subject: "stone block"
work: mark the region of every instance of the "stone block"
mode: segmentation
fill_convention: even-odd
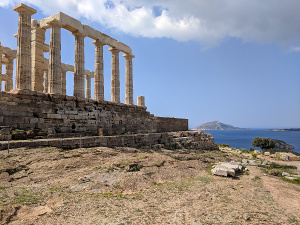
[[[47,114],[47,118],[50,119],[62,119],[62,115],[60,114],[55,114],[49,113],[51,114]]]
[[[230,176],[234,177],[235,176],[235,172],[234,169],[229,168],[222,166],[217,166],[211,170],[211,172],[213,175],[222,176],[226,176],[224,177]]]
[[[233,162],[229,163],[227,162],[225,163],[220,163],[214,166],[212,170],[211,171],[213,175],[224,176],[229,176],[233,177],[235,176],[237,172],[242,170],[242,164]]]

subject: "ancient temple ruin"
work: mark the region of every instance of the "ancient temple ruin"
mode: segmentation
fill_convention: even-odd
[[[137,96],[137,105],[134,105],[133,94],[133,75],[132,60],[134,56],[130,47],[101,32],[96,30],[61,12],[38,21],[31,17],[38,11],[26,5],[20,4],[12,9],[18,13],[18,31],[16,35],[17,41],[17,51],[3,46],[0,41],[0,81],[5,83],[4,92],[0,92],[0,125],[16,127],[22,129],[32,128],[37,129],[43,129],[52,134],[65,133],[83,133],[89,135],[102,134],[121,134],[127,132],[143,132],[147,133],[152,132],[188,130],[188,120],[172,118],[156,117],[146,111],[144,96]],[[61,29],[65,29],[71,32],[75,39],[75,50],[74,65],[64,64],[61,60]],[[111,57],[111,101],[104,101],[103,46],[110,45]],[[95,46],[95,71],[85,70],[84,44],[84,37],[92,38]],[[125,60],[125,103],[120,103],[120,84],[119,55],[121,51]],[[74,73],[74,91],[73,96],[66,96],[66,74],[69,70]],[[50,29],[50,45],[45,44],[47,29]],[[94,99],[91,99],[91,79],[94,79]],[[15,89],[13,85],[14,58],[16,62]],[[49,59],[44,57],[44,52],[49,52]],[[2,64],[5,64],[5,71],[2,75]]]

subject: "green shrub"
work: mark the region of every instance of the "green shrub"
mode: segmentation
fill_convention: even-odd
[[[230,147],[228,144],[224,143],[222,144],[218,144],[219,147]]]
[[[256,157],[260,154],[258,153],[251,152],[251,154],[253,158],[258,158]]]

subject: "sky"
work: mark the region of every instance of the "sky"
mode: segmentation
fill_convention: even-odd
[[[11,8],[21,2],[35,8],[38,12],[31,18],[39,20],[61,11],[102,32],[130,46],[135,56],[133,60],[134,92],[134,102],[138,96],[145,96],[147,111],[157,116],[185,118],[189,119],[189,127],[193,128],[200,124],[216,120],[224,123],[246,128],[293,128],[300,127],[300,0],[294,0],[190,0],[63,0],[22,0],[0,0],[0,40],[2,45],[15,49],[17,48],[17,40],[12,36],[17,32],[18,14]],[[75,42],[74,37],[69,31],[62,30],[62,62],[74,65]],[[110,100],[111,53],[108,46],[104,46],[104,63],[105,99]],[[85,40],[85,68],[94,71],[94,45],[88,36]],[[125,60],[120,52],[121,103],[125,101]],[[73,95],[73,73],[67,72],[67,95]],[[46,33],[46,43],[49,43],[49,29]]]

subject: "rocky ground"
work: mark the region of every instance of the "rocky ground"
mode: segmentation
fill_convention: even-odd
[[[0,224],[134,224],[300,224],[300,186],[286,182],[279,177],[273,176],[257,166],[246,166],[249,170],[233,178],[214,176],[210,174],[210,169],[213,163],[237,160],[250,156],[236,153],[225,148],[220,151],[169,150],[163,149],[157,150],[126,148],[108,148],[100,147],[65,150],[49,147],[30,149],[12,149],[9,154],[5,151],[0,151]]]

